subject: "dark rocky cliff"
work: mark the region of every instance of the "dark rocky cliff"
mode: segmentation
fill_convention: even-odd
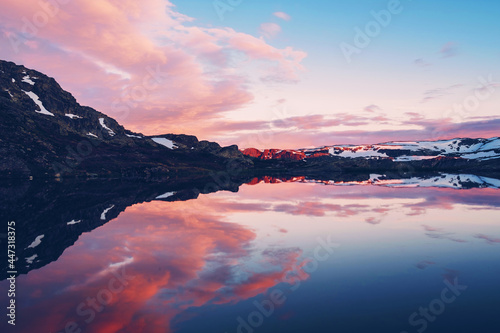
[[[130,178],[138,178],[177,173],[205,173],[216,170],[223,170],[227,164],[236,162],[248,167],[253,163],[240,152],[237,146],[222,147],[215,142],[199,141],[195,136],[169,134],[150,137],[129,131],[112,118],[89,107],[81,106],[70,93],[63,90],[55,80],[41,73],[10,62],[0,60],[0,177],[62,177],[103,175]],[[171,141],[175,146],[171,149],[157,142],[152,138],[162,138]]]

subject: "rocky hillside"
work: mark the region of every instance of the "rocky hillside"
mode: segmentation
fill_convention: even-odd
[[[251,166],[252,162],[239,151],[237,146],[222,147],[214,142],[200,141],[193,136],[168,134],[149,137],[129,131],[112,118],[89,107],[81,106],[70,93],[64,91],[54,79],[34,70],[5,61],[0,62],[0,177],[57,177],[105,175],[131,178],[170,173],[204,173],[215,170],[223,170],[228,163],[239,163],[246,166]]]
[[[236,145],[222,147],[217,143],[199,140],[194,136],[174,134],[147,136],[127,130],[112,118],[89,107],[81,106],[70,93],[64,91],[54,79],[34,70],[5,61],[0,61],[0,178],[24,178],[99,177],[135,179],[180,177],[209,175],[215,172],[225,172],[225,177],[232,176],[234,170],[247,175],[319,176],[358,172],[384,174],[385,170],[399,173],[438,171],[496,176],[500,174],[500,139],[456,139],[444,141],[398,142],[361,146],[344,145],[326,146],[314,149],[283,150],[279,149],[260,150],[251,148],[240,151]]]

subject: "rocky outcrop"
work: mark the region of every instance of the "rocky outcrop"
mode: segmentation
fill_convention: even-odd
[[[71,94],[63,90],[55,80],[37,71],[5,61],[0,61],[0,165],[1,177],[7,178],[24,177],[85,177],[103,175],[111,177],[140,178],[182,173],[207,173],[224,169],[228,163],[238,163],[247,167],[252,165],[252,161],[240,152],[237,146],[222,147],[215,142],[199,141],[195,136],[168,134],[149,137],[127,130],[112,118],[89,107],[81,106]],[[165,145],[153,138],[167,139],[169,144]]]

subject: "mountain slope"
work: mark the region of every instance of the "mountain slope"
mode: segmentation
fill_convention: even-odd
[[[55,80],[41,73],[10,62],[0,61],[0,177],[33,176],[51,177],[100,175],[126,177],[140,177],[177,172],[204,173],[215,170],[223,170],[227,164],[235,161],[245,166],[253,163],[239,151],[237,146],[221,147],[217,143],[202,141],[193,136],[168,134],[149,137],[127,130],[112,118],[89,107],[81,106],[70,93],[63,90]]]

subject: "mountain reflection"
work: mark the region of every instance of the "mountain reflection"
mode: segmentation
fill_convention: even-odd
[[[254,251],[251,246],[256,236],[255,232],[236,224],[226,222],[216,207],[196,202],[153,202],[129,207],[118,219],[99,229],[96,235],[85,235],[57,261],[48,266],[39,274],[29,274],[21,280],[23,296],[31,299],[25,310],[33,315],[30,322],[21,324],[27,331],[31,328],[49,332],[55,328],[63,328],[65,323],[73,321],[82,327],[89,326],[89,332],[156,332],[161,329],[168,331],[170,321],[189,307],[198,307],[208,304],[232,303],[258,295],[283,280],[298,262],[301,252],[299,248],[272,249],[262,252]],[[80,302],[86,303],[87,297],[97,297],[102,290],[108,289],[109,281],[116,275],[125,275],[126,285],[121,292],[115,294],[101,312],[93,311],[91,305],[79,307],[84,316],[74,316]],[[47,315],[47,308],[51,308],[51,314]]]
[[[317,181],[299,177],[261,177],[246,180],[246,185],[234,184],[225,188],[239,193],[222,192],[205,195],[195,189],[202,187],[192,183],[146,184],[111,182],[31,185],[16,189],[3,213],[3,218],[18,222],[18,248],[18,312],[30,320],[19,320],[15,331],[62,332],[66,331],[98,332],[174,332],[201,315],[196,309],[210,309],[232,305],[268,293],[270,289],[279,285],[309,280],[310,276],[299,269],[310,252],[310,241],[300,240],[303,234],[323,235],[335,228],[338,239],[365,246],[372,242],[364,228],[401,231],[394,234],[395,243],[407,232],[417,235],[422,242],[437,241],[456,246],[472,243],[495,247],[500,241],[490,222],[500,208],[498,189],[479,187],[466,189],[422,187],[354,186],[356,181],[348,181],[350,186],[334,186],[336,181]],[[488,223],[484,226],[447,224],[435,217],[444,212],[458,221],[480,210]],[[410,265],[426,273],[439,264],[439,260],[415,256]],[[367,185],[370,180],[364,179],[359,184]]]

